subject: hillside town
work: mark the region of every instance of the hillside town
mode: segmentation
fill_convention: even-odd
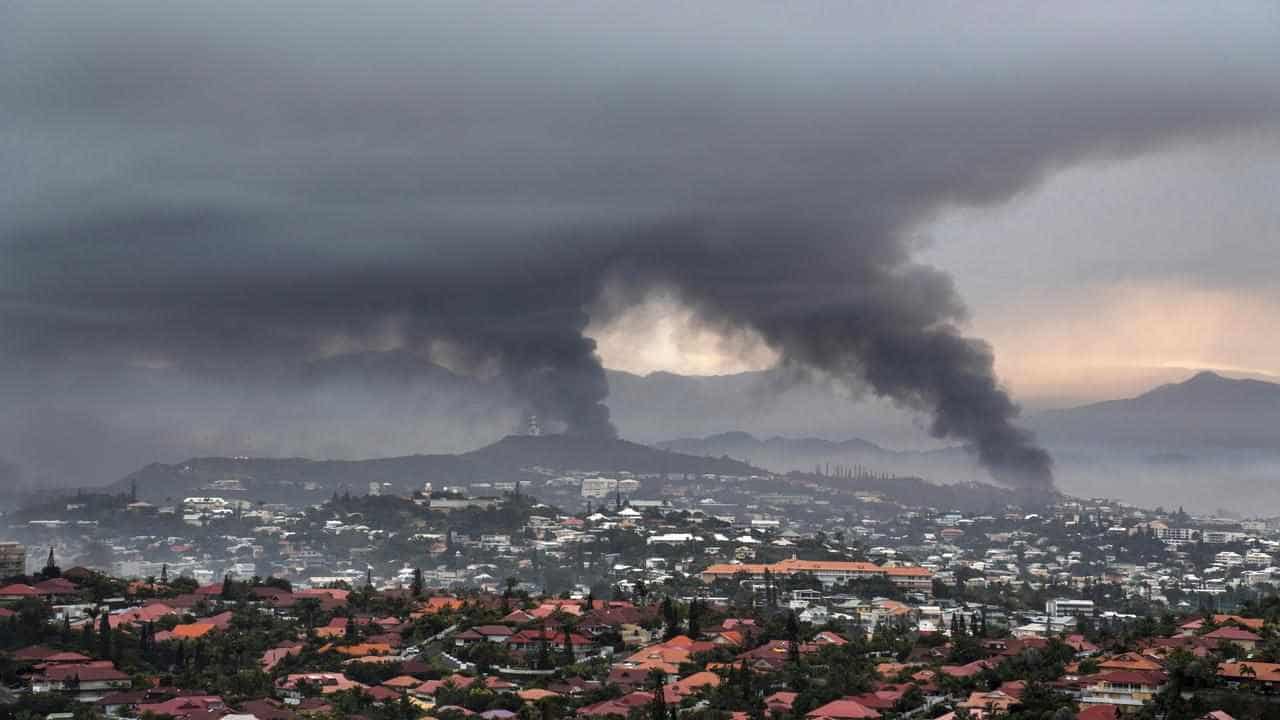
[[[8,532],[22,540],[1,545],[0,625],[5,712],[15,717],[328,718],[625,718],[853,720],[857,718],[1274,718],[1272,689],[1280,687],[1277,525],[1064,497],[1041,507],[1000,506],[964,511],[837,481],[838,469],[822,483],[809,476],[654,476],[543,471],[540,481],[397,490],[373,484],[359,495],[345,490],[318,504],[295,507],[237,498],[232,483],[165,505],[140,500],[135,493],[79,493],[8,514]]]

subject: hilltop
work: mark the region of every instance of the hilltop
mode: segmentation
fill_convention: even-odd
[[[1183,382],[1162,385],[1138,396],[1041,413],[1028,419],[1028,423],[1049,446],[1067,448],[1082,445],[1102,445],[1118,448],[1129,446],[1151,453],[1180,452],[1196,448],[1274,450],[1280,447],[1280,384],[1250,379],[1233,379],[1211,372],[1200,372]]]

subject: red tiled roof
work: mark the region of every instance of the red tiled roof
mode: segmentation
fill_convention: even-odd
[[[607,717],[611,716],[628,717],[633,709],[644,706],[652,702],[654,697],[652,693],[641,691],[635,691],[618,698],[607,700],[580,708],[577,712],[578,715],[588,717]]]
[[[52,666],[43,670],[43,676],[53,682],[63,682],[74,677],[83,682],[116,681],[127,681],[129,676],[113,667],[95,664],[68,664]]]
[[[1117,720],[1118,716],[1118,712],[1115,705],[1096,705],[1081,710],[1076,716],[1076,720]]]
[[[79,589],[77,585],[69,580],[60,577],[46,580],[34,585],[34,589],[43,594],[52,594],[59,595],[76,593]]]
[[[858,720],[866,718],[880,718],[880,713],[851,698],[843,698],[832,701],[809,712],[806,717],[815,719],[822,718],[829,718],[833,720]]]
[[[388,687],[380,686],[375,686],[366,691],[368,695],[372,697],[375,701],[385,701],[399,699],[400,693]]]
[[[42,645],[36,645],[19,649],[13,652],[11,656],[14,660],[27,661],[41,660],[58,652]]]
[[[1157,687],[1163,684],[1166,678],[1163,673],[1150,671],[1119,670],[1111,672],[1102,673],[1094,677],[1095,680],[1113,684],[1135,685]]]
[[[56,652],[41,659],[42,663],[49,664],[74,663],[84,663],[92,661],[92,658],[76,652],[66,651]]]
[[[974,661],[964,665],[944,665],[939,668],[940,672],[952,677],[963,678],[971,677],[978,674],[984,669],[996,665],[995,661],[988,659]]]
[[[1226,626],[1217,629],[1203,636],[1211,640],[1242,641],[1256,642],[1261,640],[1260,636],[1247,630],[1236,627]]]
[[[1248,618],[1237,615],[1227,614],[1217,614],[1213,616],[1213,621],[1215,625],[1235,624],[1251,630],[1260,631],[1264,626],[1265,620],[1261,618]]]
[[[664,686],[664,701],[668,704],[679,704],[683,698],[692,695],[701,688],[708,687],[718,687],[721,682],[720,676],[713,672],[700,671]]]
[[[159,716],[170,716],[176,718],[185,718],[204,717],[204,713],[216,712],[225,709],[225,704],[220,696],[208,695],[183,695],[159,703],[143,704],[136,706],[139,714],[149,713]]]
[[[297,655],[301,653],[303,647],[301,643],[296,644],[270,648],[265,651],[261,659],[261,665],[264,671],[269,671],[285,658],[292,655]]]
[[[787,691],[778,691],[764,698],[763,702],[769,710],[782,710],[788,713],[792,710],[793,704],[799,693]]]
[[[171,614],[176,614],[175,610],[165,603],[153,602],[138,608],[134,608],[121,612],[108,615],[109,626],[113,628],[130,626],[138,622],[151,622]]]

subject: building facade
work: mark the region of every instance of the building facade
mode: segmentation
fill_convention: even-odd
[[[6,579],[26,574],[26,546],[17,542],[0,542],[0,579]]]

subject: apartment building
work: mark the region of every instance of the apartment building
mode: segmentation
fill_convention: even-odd
[[[26,574],[26,546],[17,542],[0,542],[0,579],[10,578]]]

